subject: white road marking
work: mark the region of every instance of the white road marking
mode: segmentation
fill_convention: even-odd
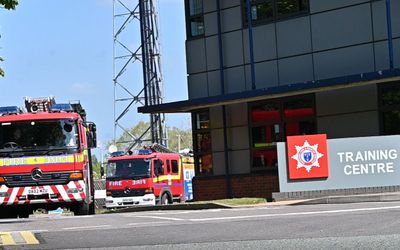
[[[187,219],[176,218],[168,217],[152,216],[137,216],[136,217],[141,218],[145,218],[160,219],[167,220],[178,221],[182,221]]]
[[[135,226],[150,225],[155,225],[164,224],[168,224],[168,222],[164,222],[164,221],[162,222],[149,222],[133,223],[126,224],[129,226]]]
[[[391,207],[387,207],[365,208],[353,209],[331,210],[320,211],[304,212],[285,213],[277,214],[266,214],[256,215],[240,216],[220,217],[208,218],[192,219],[188,219],[188,220],[193,222],[210,221],[225,220],[246,219],[265,217],[270,217],[291,216],[305,215],[324,214],[345,213],[359,212],[366,211],[390,210],[393,209],[400,209],[400,206],[392,206]]]
[[[102,228],[111,227],[111,225],[98,225],[96,226],[90,226],[78,227],[74,227],[64,228],[61,230],[78,230],[93,229]]]

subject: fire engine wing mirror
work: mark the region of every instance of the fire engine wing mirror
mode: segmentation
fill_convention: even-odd
[[[97,140],[96,125],[94,123],[90,122],[91,123],[87,123],[88,127],[87,136],[88,140],[88,144],[89,148],[96,148],[97,146]]]

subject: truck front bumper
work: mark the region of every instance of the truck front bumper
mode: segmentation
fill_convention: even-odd
[[[25,205],[29,204],[50,203],[59,203],[80,202],[85,200],[86,196],[85,189],[86,185],[84,181],[71,181],[66,185],[51,185],[39,186],[17,187],[8,187],[5,185],[0,185],[0,205]]]
[[[105,200],[106,208],[117,208],[133,206],[151,206],[155,205],[155,203],[156,199],[154,194],[147,194],[143,196],[133,197],[115,197],[107,196]]]

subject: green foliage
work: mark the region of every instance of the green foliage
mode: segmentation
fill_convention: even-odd
[[[0,0],[0,6],[2,6],[6,9],[11,10],[11,9],[15,9],[18,4],[18,0]]]
[[[94,156],[92,153],[92,159],[93,175],[94,179],[101,179],[101,169],[102,165],[97,158],[95,154]]]
[[[168,140],[169,148],[174,151],[178,152],[179,149],[183,149],[188,148],[193,149],[192,142],[192,136],[191,129],[182,129],[174,127],[168,127]],[[129,133],[138,137],[140,136],[149,128],[150,124],[149,122],[140,121],[138,124],[129,129],[120,136],[117,140],[117,146],[119,150],[124,150],[128,147],[134,142],[133,138],[129,134]],[[145,136],[141,138],[143,142],[150,139],[150,131]],[[112,144],[112,142],[108,142],[108,146]],[[151,144],[145,142],[142,144]],[[180,138],[180,143],[179,141]]]
[[[187,130],[177,128],[175,127],[170,127],[172,128],[168,128],[168,135],[169,139],[168,141],[169,145],[168,145],[171,150],[178,152],[183,149],[187,148],[191,149],[193,148],[192,141],[192,134],[190,129],[185,129]]]
[[[197,203],[213,203],[224,206],[228,206],[232,207],[239,206],[245,206],[252,205],[263,204],[267,203],[267,199],[263,198],[243,197],[245,198],[236,198],[228,199],[214,200],[208,201],[194,202]]]
[[[144,133],[149,126],[149,122],[140,121],[138,124],[129,129],[128,128],[129,134],[126,130],[118,139],[117,142],[123,143],[126,142],[132,142],[132,138],[131,135],[140,136]],[[142,140],[149,139],[149,135],[145,135],[142,139]]]
[[[3,77],[4,77],[4,72],[2,68],[0,68],[0,76]],[[1,56],[0,58],[0,62],[4,61],[4,60]]]

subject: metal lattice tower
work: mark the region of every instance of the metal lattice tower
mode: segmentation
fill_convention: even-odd
[[[137,106],[144,106],[155,105],[163,103],[163,88],[160,55],[160,48],[158,32],[158,17],[156,0],[113,0],[113,22],[114,54],[113,58],[114,66],[114,139],[117,144],[125,144],[126,150],[141,147],[143,142],[159,143],[157,144],[168,145],[164,133],[165,121],[164,114],[160,113],[150,115],[150,127],[146,129],[144,133],[140,134],[132,134],[128,129],[132,124],[132,120],[127,116],[130,114],[140,116],[137,112]],[[116,141],[118,130],[121,130],[131,138],[127,141]],[[140,38],[138,35],[140,30]]]

